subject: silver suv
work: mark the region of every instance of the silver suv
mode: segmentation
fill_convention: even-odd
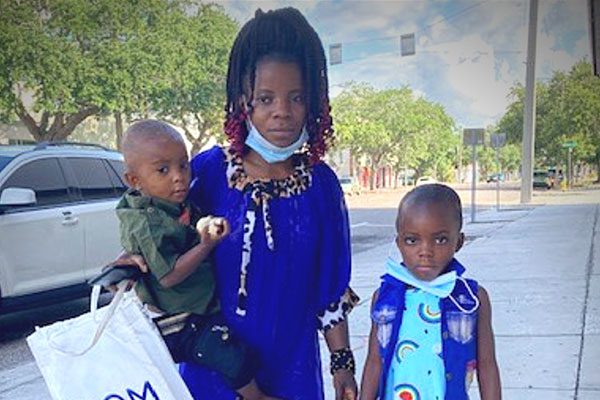
[[[0,146],[0,313],[28,306],[33,306],[84,293],[86,280],[97,274],[104,264],[114,259],[120,250],[118,224],[114,209],[118,198],[126,189],[122,176],[123,170],[122,154],[101,147],[70,143],[47,143],[34,146]]]

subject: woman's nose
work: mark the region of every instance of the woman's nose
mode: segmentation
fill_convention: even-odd
[[[282,99],[275,102],[275,106],[274,115],[278,117],[289,117],[291,114],[291,102],[286,99]]]

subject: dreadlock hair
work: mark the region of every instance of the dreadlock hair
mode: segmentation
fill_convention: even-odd
[[[398,209],[396,221],[396,228],[398,231],[403,213],[407,211],[404,209],[410,205],[422,205],[439,204],[444,206],[453,216],[457,224],[459,231],[462,229],[462,207],[460,198],[454,190],[448,186],[436,183],[418,186],[407,193],[400,202]]]
[[[289,7],[265,12],[260,9],[256,10],[255,17],[246,23],[236,37],[230,54],[226,87],[227,99],[225,108],[226,116],[224,131],[230,141],[232,149],[239,155],[243,155],[245,150],[244,143],[248,133],[245,122],[247,115],[241,103],[242,96],[246,95],[248,102],[252,102],[257,63],[265,59],[276,61],[297,63],[301,71],[307,103],[306,127],[309,134],[307,151],[311,164],[319,161],[333,142],[333,132],[329,101],[326,60],[322,43],[316,32],[298,10]]]

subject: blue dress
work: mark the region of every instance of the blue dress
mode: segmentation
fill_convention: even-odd
[[[294,400],[317,400],[324,399],[317,332],[320,328],[326,330],[344,319],[358,299],[348,287],[350,276],[350,244],[348,216],[341,188],[333,171],[324,163],[309,166],[305,156],[294,155],[294,173],[285,179],[251,182],[244,172],[241,159],[226,149],[214,147],[192,159],[192,181],[190,199],[206,214],[226,217],[231,226],[231,232],[218,246],[213,253],[218,293],[224,315],[234,332],[256,351],[258,364],[256,379],[260,388],[269,395]],[[217,374],[192,364],[183,364],[179,370],[196,400],[227,400],[236,398],[235,393],[226,387]]]

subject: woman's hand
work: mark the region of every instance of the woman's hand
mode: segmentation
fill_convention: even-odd
[[[357,400],[357,386],[354,375],[349,371],[345,369],[338,369],[333,376],[333,382],[335,390],[335,400]]]

